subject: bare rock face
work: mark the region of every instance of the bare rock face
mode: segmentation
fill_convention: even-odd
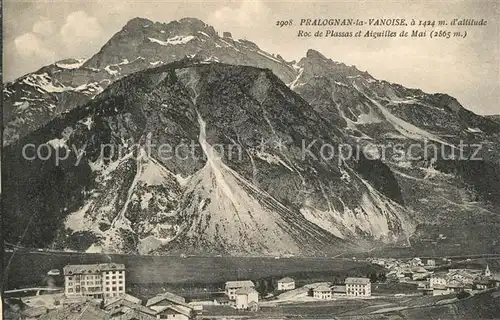
[[[163,253],[168,251],[239,254],[321,254],[362,250],[387,244],[410,245],[421,253],[435,254],[428,241],[446,235],[445,249],[455,252],[499,252],[500,124],[496,118],[479,116],[462,107],[456,99],[445,94],[431,94],[373,78],[371,74],[332,60],[311,49],[297,64],[263,51],[254,43],[219,33],[198,19],[187,18],[165,24],[138,18],[131,20],[91,58],[62,60],[18,79],[4,87],[4,183],[5,232],[7,240],[31,246],[108,252]],[[51,153],[70,151],[64,161],[25,160],[21,155],[26,143],[48,144]],[[363,154],[345,160],[325,152],[342,144],[379,153],[381,146],[388,152],[384,158],[372,159]],[[452,159],[461,144],[481,144],[480,161]],[[423,146],[412,151],[412,160],[399,156],[393,146],[400,145],[405,152],[414,144]],[[154,146],[166,144],[177,149],[166,154]],[[424,154],[426,143],[437,147]],[[19,233],[19,226],[26,226],[27,232]],[[471,156],[474,150],[469,148],[464,154]]]
[[[375,189],[353,169],[354,163],[339,163],[336,159],[304,158],[301,154],[301,140],[321,139],[321,143],[337,144],[330,134],[335,128],[335,124],[328,123],[308,104],[286,86],[269,70],[220,64],[182,62],[132,75],[113,84],[88,104],[70,111],[66,116],[55,120],[22,140],[53,141],[58,138],[66,146],[85,147],[85,152],[76,168],[68,162],[56,168],[42,161],[8,162],[12,172],[6,183],[13,186],[8,198],[30,185],[38,193],[44,186],[43,178],[53,183],[69,178],[67,185],[72,189],[71,196],[61,196],[45,210],[40,203],[28,201],[28,209],[38,212],[38,217],[57,216],[61,220],[48,228],[59,232],[52,239],[33,232],[29,240],[37,244],[48,239],[57,246],[66,246],[77,241],[66,238],[85,237],[80,249],[119,252],[159,253],[177,251],[241,254],[316,254],[361,249],[367,240],[383,242],[405,237],[411,230],[412,226],[403,207]],[[183,143],[189,141],[194,143],[194,151],[173,157],[166,157],[154,149],[148,152],[150,145]],[[26,209],[26,204],[10,203],[9,212],[19,213]],[[16,156],[21,143],[7,147],[9,155]],[[103,144],[110,150],[122,150],[119,154],[102,154]],[[47,190],[44,197],[56,199],[56,195]],[[23,178],[18,178],[23,172],[30,172]]]
[[[436,253],[439,235],[446,237],[445,243],[439,243],[441,252],[498,252],[497,246],[500,240],[496,234],[500,226],[499,206],[500,168],[498,158],[500,150],[500,126],[492,118],[479,116],[462,107],[456,99],[445,94],[429,94],[417,89],[409,89],[400,85],[378,80],[367,73],[330,60],[311,49],[297,65],[299,74],[290,87],[304,98],[319,113],[338,124],[345,140],[360,146],[378,146],[378,150],[386,150],[384,158],[377,161],[368,161],[362,157],[357,166],[358,172],[378,190],[415,213],[414,220],[418,226],[411,243],[421,253]],[[405,157],[399,157],[397,152],[404,152]],[[392,174],[385,174],[388,169]]]

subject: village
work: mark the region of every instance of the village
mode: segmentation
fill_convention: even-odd
[[[38,289],[35,295],[20,296],[20,300],[10,299],[9,307],[24,315],[23,319],[115,319],[128,320],[179,319],[183,320],[198,319],[221,319],[250,318],[257,315],[262,318],[278,309],[282,310],[288,306],[306,306],[310,309],[316,306],[329,307],[360,302],[376,303],[380,300],[404,298],[416,301],[426,296],[460,299],[468,297],[487,290],[494,290],[500,286],[500,278],[486,265],[485,269],[462,268],[451,268],[448,260],[420,259],[368,258],[365,262],[384,268],[385,273],[378,277],[348,277],[319,282],[297,281],[289,276],[276,279],[272,285],[272,290],[263,290],[250,279],[228,279],[219,292],[213,292],[209,295],[183,297],[180,293],[163,290],[148,298],[134,296],[127,288],[127,269],[124,264],[114,263],[67,265],[61,270],[55,269],[48,271],[48,275],[61,278],[64,284],[64,288]],[[12,290],[6,292],[6,297],[22,290]],[[389,292],[383,288],[393,288]],[[404,290],[398,288],[414,288]]]
[[[452,261],[450,259],[444,258],[440,260],[432,259],[423,260],[419,258],[414,258],[406,261],[388,258],[390,259],[369,259],[371,263],[379,265],[387,269],[388,273],[386,274],[387,280],[402,283],[416,284],[418,289],[424,295],[431,295],[436,296],[456,293],[457,294],[468,295],[481,290],[496,288],[500,286],[500,281],[493,274],[487,264],[485,269],[465,268],[449,268],[445,267]]]

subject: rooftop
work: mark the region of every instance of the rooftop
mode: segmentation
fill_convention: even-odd
[[[289,277],[286,277],[281,279],[277,282],[282,283],[289,283],[294,282],[294,279],[293,279]]]
[[[226,289],[229,288],[236,288],[251,287],[255,287],[254,283],[252,281],[248,280],[243,280],[245,281],[227,281],[225,284]]]
[[[139,311],[139,312],[151,315],[155,315],[156,311],[147,307],[144,306],[139,303],[132,302],[124,298],[121,298],[123,299],[113,301],[113,302],[106,304],[105,309],[109,311],[114,310],[120,311],[123,307],[126,309],[131,309]],[[118,306],[122,307],[122,308],[115,308]]]
[[[117,302],[126,301],[130,302],[134,304],[139,304],[140,306],[142,302],[141,299],[140,299],[128,294],[125,294],[125,295],[113,298],[113,299],[107,301],[105,307],[106,307]]]
[[[156,315],[160,314],[170,309],[177,313],[184,315],[188,317],[190,316],[191,308],[187,307],[188,306],[174,305],[169,305],[157,310]]]
[[[345,284],[354,284],[359,285],[364,284],[362,285],[370,284],[370,279],[366,278],[359,278],[349,277],[345,279]]]
[[[165,300],[181,305],[185,304],[185,298],[169,292],[165,292],[160,294],[159,294],[152,298],[147,301],[146,306],[151,306]]]
[[[235,293],[238,295],[246,295],[254,293],[258,293],[257,292],[255,289],[248,287],[238,289]]]
[[[325,292],[330,291],[331,293],[331,288],[329,286],[323,285],[321,285],[313,289],[314,292]]]
[[[70,265],[66,265],[63,269],[64,275],[81,274],[87,273],[92,274],[99,273],[105,271],[121,270],[125,270],[125,264],[106,263],[101,264],[92,264]]]

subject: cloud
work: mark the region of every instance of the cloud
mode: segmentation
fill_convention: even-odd
[[[266,19],[269,14],[270,10],[261,0],[243,0],[238,7],[233,7],[225,6],[215,11],[209,16],[208,21],[218,27],[223,27],[228,30],[233,29],[236,27],[245,27],[247,28],[251,25],[255,25],[255,22],[259,20],[261,21]]]
[[[14,39],[14,41],[17,52],[21,55],[22,58],[29,59],[39,59],[45,61],[54,57],[54,52],[50,50],[40,38],[35,34],[31,32],[28,32]]]
[[[56,28],[55,23],[47,18],[42,18],[34,24],[32,30],[35,33],[44,36],[48,36],[52,35],[55,31]]]
[[[89,16],[85,11],[77,11],[69,14],[64,24],[61,28],[59,33],[62,41],[62,44],[67,50],[66,54],[71,55],[80,55],[84,52],[87,52],[89,47],[92,47],[93,42],[101,42],[103,35],[103,30],[96,17]]]
[[[26,32],[14,38],[8,48],[10,50],[4,50],[11,60],[15,60],[22,73],[33,71],[44,65],[50,64],[56,61],[68,58],[77,57],[75,58],[88,57],[95,53],[97,48],[101,46],[105,43],[107,36],[96,17],[89,15],[84,11],[73,11],[66,16],[66,18],[58,23],[53,20],[46,17],[41,17],[36,20],[31,27],[31,31]]]

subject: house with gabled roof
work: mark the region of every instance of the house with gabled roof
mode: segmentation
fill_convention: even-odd
[[[225,292],[229,299],[232,300],[236,300],[236,291],[242,288],[255,288],[255,284],[251,281],[249,280],[245,280],[243,281],[227,281],[225,284]]]
[[[313,289],[313,297],[318,299],[325,300],[330,300],[332,297],[332,292],[331,288],[327,285],[319,285]]]
[[[289,277],[286,277],[279,280],[278,279],[277,285],[277,289],[280,291],[286,291],[295,289],[295,280]]]
[[[179,305],[171,304],[173,305],[164,306],[157,310],[156,315],[157,319],[162,320],[188,320],[193,318],[193,309],[187,306],[183,305]]]
[[[146,304],[146,307],[156,310],[160,309],[165,306],[174,305],[180,305],[187,306],[186,303],[185,298],[169,292],[163,292],[149,299]]]
[[[235,292],[236,298],[236,303],[235,305],[236,309],[239,309],[248,310],[251,305],[253,310],[258,309],[258,305],[259,299],[258,292],[253,288],[245,287],[239,289]]]
[[[118,302],[124,300],[125,300],[132,303],[142,305],[142,300],[138,298],[128,294],[124,294],[123,296],[117,297],[110,299],[107,300],[105,304],[105,307],[116,302]]]
[[[108,303],[104,306],[104,310],[106,310],[111,317],[111,319],[132,319],[143,320],[156,319],[156,311],[150,308],[142,306],[139,299],[139,303],[133,302],[125,298],[120,298]]]
[[[346,291],[346,295],[349,296],[371,296],[371,284],[370,279],[366,278],[362,278],[348,277],[345,281]]]

